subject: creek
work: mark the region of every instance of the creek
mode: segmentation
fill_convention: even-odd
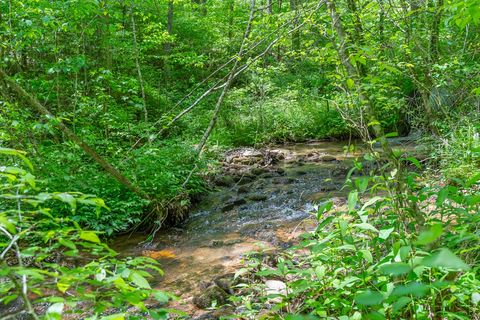
[[[177,227],[157,232],[152,242],[141,244],[145,239],[145,234],[135,234],[117,238],[112,247],[123,255],[134,256],[143,255],[152,257],[160,262],[166,275],[153,280],[153,284],[159,289],[171,292],[180,297],[181,308],[192,314],[199,312],[191,303],[193,295],[200,290],[202,282],[207,282],[219,276],[231,273],[241,267],[242,257],[249,252],[261,250],[280,250],[291,245],[297,236],[311,229],[314,225],[313,216],[317,204],[332,198],[336,207],[344,205],[346,192],[342,188],[347,172],[351,167],[354,159],[363,153],[359,148],[356,152],[344,153],[346,142],[311,142],[307,143],[276,146],[259,150],[244,148],[231,151],[226,154],[221,175],[215,180],[216,186],[214,190],[202,198],[192,209],[187,220]],[[391,141],[395,145],[403,144],[404,140],[400,138]]]

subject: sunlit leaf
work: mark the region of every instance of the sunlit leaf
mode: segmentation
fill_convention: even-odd
[[[452,252],[448,249],[444,248],[436,252],[430,256],[423,259],[422,262],[423,265],[431,267],[439,267],[460,270],[469,270],[470,268],[463,260],[458,257]]]
[[[131,273],[129,279],[137,286],[140,288],[145,289],[151,289],[150,285],[148,282],[139,272],[134,271],[132,272]]]
[[[429,230],[424,230],[426,231],[421,232],[416,242],[417,245],[426,245],[431,243],[437,240],[442,234],[443,230],[443,226],[440,224],[435,224],[431,226]]]
[[[80,239],[94,243],[99,243],[101,242],[96,233],[91,231],[81,231],[79,236],[80,238]]]

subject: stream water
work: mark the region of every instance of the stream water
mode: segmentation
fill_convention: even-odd
[[[344,154],[345,142],[314,142],[270,148],[269,151],[278,156],[278,160],[268,165],[257,164],[251,165],[249,156],[256,154],[247,150],[226,164],[229,173],[237,174],[237,178],[225,181],[212,192],[205,196],[191,211],[188,219],[177,227],[158,232],[150,244],[138,244],[145,240],[145,234],[137,234],[118,238],[112,246],[117,251],[130,256],[145,255],[150,256],[160,261],[166,276],[155,279],[154,283],[160,289],[176,293],[187,306],[200,282],[210,280],[217,276],[231,272],[238,268],[245,253],[266,248],[276,249],[287,247],[296,236],[312,227],[311,217],[317,203],[333,198],[335,205],[339,206],[345,203],[345,192],[341,188],[352,161],[361,152]]]

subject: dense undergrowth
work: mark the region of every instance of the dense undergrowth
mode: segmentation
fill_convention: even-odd
[[[101,241],[99,235],[93,231],[81,227],[75,220],[79,212],[100,216],[102,208],[108,210],[103,200],[94,196],[70,192],[45,192],[41,182],[36,179],[32,165],[23,152],[12,149],[0,148],[0,157],[2,164],[0,172],[0,316],[4,319],[60,319],[73,316],[89,319],[123,319],[127,311],[131,314],[145,312],[155,319],[165,319],[168,314],[175,311],[165,309],[166,304],[173,296],[158,290],[153,290],[147,280],[154,274],[164,275],[157,261],[147,257],[118,258],[118,254]]]
[[[2,81],[0,105],[0,142],[3,146],[28,151],[49,190],[67,190],[98,195],[105,199],[110,209],[98,219],[80,211],[74,219],[86,226],[112,234],[125,231],[152,216],[150,203],[121,186],[58,128],[60,120],[143,191],[181,216],[192,197],[207,190],[204,176],[212,171],[216,157],[215,150],[238,146],[318,139],[344,139],[356,134],[337,111],[339,105],[349,105],[348,93],[339,89],[339,77],[333,73],[339,63],[325,34],[317,34],[325,14],[315,14],[316,23],[305,29],[297,44],[298,32],[289,37],[287,30],[295,8],[279,3],[274,5],[274,16],[260,10],[249,40],[249,68],[235,80],[227,96],[203,158],[198,162],[194,150],[210,120],[217,95],[212,94],[204,99],[189,113],[167,128],[173,118],[225,75],[225,70],[218,71],[213,78],[209,75],[235,54],[243,32],[249,9],[247,3],[234,1],[212,1],[208,3],[185,1],[140,1],[128,4],[123,1],[47,1],[29,2],[14,0],[0,3],[1,12],[8,12],[0,21],[2,68],[24,89],[52,112],[53,116],[46,116],[31,108],[28,101],[15,93]],[[407,102],[410,88],[401,88],[405,78],[384,67],[378,75],[384,82],[378,94],[388,93],[388,97],[377,104],[376,113],[388,132],[398,131],[398,123],[405,118],[400,110]],[[252,61],[276,36],[280,36],[278,43],[263,58]],[[304,19],[311,4],[306,5],[305,12],[297,12]],[[178,204],[177,211],[172,204]]]
[[[99,316],[111,307],[126,310],[125,301],[144,310],[143,301],[155,294],[145,281],[146,269],[158,268],[152,260],[118,260],[91,230],[100,231],[100,236],[111,236],[139,226],[152,231],[167,223],[173,224],[185,217],[194,198],[210,189],[206,177],[217,173],[222,152],[232,147],[324,139],[363,139],[366,144],[377,138],[384,151],[358,162],[346,183],[350,191],[347,210],[329,210],[329,201],[322,204],[318,212],[319,227],[269,266],[261,260],[251,260],[248,286],[233,300],[245,318],[295,319],[304,316],[345,319],[478,318],[478,236],[480,144],[480,63],[480,0],[384,1],[322,0],[260,1],[226,0],[100,0],[96,1],[0,0],[0,145],[2,151],[0,213],[0,290],[2,303],[22,300],[24,309],[34,315],[27,301],[49,295],[52,310],[46,319],[59,319],[61,310],[88,301]],[[391,152],[385,137],[404,135],[415,132],[429,152],[418,160]],[[82,268],[70,268],[46,257],[52,255],[81,260],[80,250],[96,257]],[[260,283],[269,278],[284,282],[287,289],[277,297],[266,296]],[[24,151],[37,169],[35,179]],[[159,292],[157,299],[164,304],[169,296]],[[166,309],[149,315],[166,318]]]
[[[401,165],[386,164],[380,168],[367,164],[376,158],[367,154],[350,170],[345,186],[351,190],[345,207],[333,208],[333,203],[328,200],[320,204],[315,214],[318,222],[315,230],[302,236],[297,245],[273,257],[255,254],[246,260],[247,267],[236,273],[245,281],[238,288],[238,295],[231,298],[232,303],[241,306],[238,317],[250,319],[454,319],[476,319],[480,311],[480,246],[479,222],[480,202],[480,167],[470,161],[479,155],[477,133],[471,132],[459,138],[466,143],[460,144],[455,132],[444,143],[457,143],[455,150],[448,152],[449,157],[465,154],[470,156],[456,159],[455,163],[447,162],[448,157],[440,159],[443,166],[441,172],[449,173],[460,164],[467,166],[472,170],[454,179],[423,171],[420,162],[413,157],[399,158]],[[277,280],[276,289],[266,286],[267,280]],[[443,147],[439,151],[445,156]]]

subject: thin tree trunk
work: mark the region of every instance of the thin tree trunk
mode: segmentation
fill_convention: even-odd
[[[327,6],[330,12],[333,27],[338,37],[339,43],[336,47],[342,63],[347,71],[348,76],[353,80],[357,95],[361,105],[365,107],[369,124],[364,126],[367,131],[370,124],[371,125],[377,138],[379,141],[385,155],[393,164],[396,170],[395,176],[398,178],[395,185],[396,190],[395,197],[395,201],[401,208],[408,204],[411,210],[408,214],[416,220],[418,226],[422,226],[425,222],[425,219],[415,203],[408,200],[411,193],[408,188],[405,187],[402,167],[402,163],[398,159],[385,136],[383,129],[380,124],[376,119],[373,108],[373,104],[364,93],[361,82],[362,76],[353,65],[350,61],[347,49],[348,44],[342,24],[333,2],[335,0],[326,0]],[[397,213],[404,219],[405,212],[399,210]]]
[[[173,31],[174,7],[174,2],[171,0],[168,3],[167,22],[167,33],[171,35]]]
[[[201,153],[212,131],[216,124],[221,107],[225,98],[226,94],[230,87],[232,83],[236,73],[239,62],[242,58],[244,53],[246,41],[250,34],[251,29],[254,16],[255,8],[255,0],[251,0],[249,21],[247,25],[246,30],[239,49],[235,63],[230,72],[228,78],[215,106],[214,113],[206,130],[196,149],[197,153]]]
[[[380,43],[384,46],[385,46],[385,37],[384,33],[385,29],[384,23],[385,25],[385,13],[384,0],[378,0],[379,8],[379,16],[378,21],[379,29],[378,27]]]
[[[292,50],[299,50],[300,48],[300,33],[298,32],[296,32],[292,34]],[[290,9],[295,12],[295,18],[294,22],[295,26],[298,25],[298,13],[299,15],[298,8],[298,1],[300,0],[290,0]]]
[[[135,59],[135,63],[137,71],[141,92],[143,103],[144,121],[148,123],[148,112],[145,93],[144,82],[141,69],[138,45],[137,40],[136,26],[134,14],[134,7],[132,4],[131,17],[132,28],[133,38],[134,51]]]
[[[354,81],[355,88],[360,102],[366,108],[369,119],[376,136],[379,140],[384,151],[388,157],[395,159],[394,153],[385,136],[383,129],[376,119],[374,113],[372,104],[363,92],[361,84],[361,76],[355,67],[351,62],[347,50],[347,40],[345,32],[335,6],[332,0],[325,0],[330,13],[333,27],[338,36],[339,43],[336,47],[343,66],[344,66],[350,79]]]
[[[90,156],[108,173],[118,181],[122,185],[139,196],[146,199],[151,199],[148,195],[136,186],[126,177],[102,157],[66,126],[63,122],[59,122],[58,126],[61,131],[75,143],[80,147]],[[49,117],[54,117],[54,115],[35,98],[29,94],[19,85],[13,80],[0,68],[0,79],[4,81],[16,94],[24,100],[39,113]]]
[[[207,14],[207,4],[206,6],[207,0],[201,0],[201,9],[200,9],[202,16],[206,16]]]
[[[354,34],[353,38],[356,43],[360,46],[364,43],[362,23],[356,2],[356,0],[347,0],[347,4],[351,14],[353,18],[354,30]],[[355,64],[360,75],[360,76],[364,76],[366,73],[365,66],[359,62],[356,62]]]
[[[273,14],[273,0],[267,0],[267,13],[269,14]]]
[[[437,2],[435,14],[432,25],[430,43],[430,59],[432,63],[436,63],[438,61],[439,51],[439,44],[440,26],[442,18],[444,2],[444,0],[438,0]]]
[[[99,2],[101,13],[100,11],[101,24],[99,27],[99,33],[101,45],[101,57],[103,58],[105,65],[108,70],[112,70],[113,64],[112,53],[112,49],[110,43],[110,17],[107,6],[107,0],[104,0]]]

